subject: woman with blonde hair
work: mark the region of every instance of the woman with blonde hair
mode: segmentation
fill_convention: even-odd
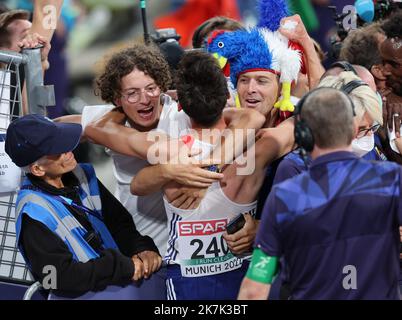
[[[376,144],[375,133],[383,123],[382,108],[382,99],[368,84],[364,82],[356,75],[350,71],[340,72],[339,76],[328,76],[322,79],[318,87],[332,87],[344,91],[352,99],[355,109],[355,119],[357,122],[359,130],[354,140],[352,141],[352,145],[354,153],[359,156],[371,160],[384,160],[383,155],[379,149],[374,145]]]

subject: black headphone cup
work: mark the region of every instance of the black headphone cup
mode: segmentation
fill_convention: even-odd
[[[193,34],[192,39],[192,44],[194,48],[196,43],[197,42],[201,39],[199,39],[201,33],[204,29],[210,22],[211,21],[207,20],[198,27]]]
[[[331,69],[337,67],[341,68],[345,71],[349,71],[355,73],[353,74],[357,75],[357,71],[355,69],[352,64],[347,61],[336,61],[331,65],[329,69]]]
[[[323,89],[321,86],[312,90],[302,97],[296,105],[294,113],[295,117],[295,125],[294,134],[295,142],[299,147],[303,149],[307,152],[311,152],[314,147],[314,137],[312,131],[308,125],[301,117],[301,112],[304,104],[307,99],[312,93]]]
[[[349,82],[348,83],[343,85],[340,89],[342,91],[347,94],[349,94],[356,89],[361,86],[368,86],[368,84],[360,80],[353,80]]]
[[[314,137],[313,133],[311,129],[308,125],[301,117],[301,112],[304,104],[308,97],[313,93],[320,90],[325,89],[329,89],[326,87],[319,87],[312,90],[302,97],[298,103],[296,104],[294,113],[295,117],[295,124],[294,133],[295,143],[301,148],[308,152],[312,151],[314,147]],[[355,107],[352,100],[348,94],[358,87],[364,85],[368,85],[364,82],[359,80],[354,80],[345,85],[340,89],[346,96],[350,103],[352,108],[353,116],[355,116]]]
[[[355,107],[353,101],[349,95],[352,92],[359,87],[364,86],[368,86],[368,84],[360,80],[353,80],[348,83],[343,85],[340,89],[341,91],[345,93],[351,105],[353,113],[353,116],[356,116]]]
[[[294,135],[295,137],[295,141],[298,146],[308,152],[312,151],[314,147],[314,137],[312,131],[304,120],[298,120],[295,125]]]
[[[367,87],[368,84],[360,80],[354,80],[342,86],[340,90],[346,93],[350,101],[353,111],[353,116],[356,116],[354,103],[353,102],[349,96],[350,93],[357,88],[361,86],[366,85]],[[354,68],[352,64],[347,61],[335,61],[330,67],[330,69],[337,67],[341,68],[345,71],[352,72],[357,76],[358,76],[358,74],[355,68]]]

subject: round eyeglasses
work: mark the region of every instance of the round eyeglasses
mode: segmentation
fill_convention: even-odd
[[[130,90],[126,93],[121,95],[130,103],[136,103],[140,101],[142,92],[144,92],[144,94],[150,98],[154,98],[159,96],[161,94],[161,90],[160,89],[156,84],[153,84],[141,89]]]

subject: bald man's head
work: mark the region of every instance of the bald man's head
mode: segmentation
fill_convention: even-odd
[[[345,93],[337,89],[325,87],[321,87],[313,91],[306,97],[300,112],[300,116],[306,123],[313,133],[315,143],[318,147],[327,149],[331,148],[346,147],[350,145],[355,133],[354,120],[354,115],[352,103],[350,99]]]
[[[377,90],[377,89],[374,77],[373,76],[368,69],[362,66],[358,65],[353,65],[353,66],[355,69],[359,78],[361,78],[361,80],[368,84],[368,85],[375,93]]]
[[[358,65],[351,65],[359,78],[363,81],[368,84],[371,89],[376,92],[377,90],[374,77],[372,75],[368,69],[362,66]],[[341,72],[348,71],[343,68],[339,66],[336,66],[329,69],[325,72],[321,78],[321,80],[328,76],[338,76]]]

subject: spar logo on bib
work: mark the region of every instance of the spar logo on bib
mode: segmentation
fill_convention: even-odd
[[[179,236],[202,236],[209,235],[225,231],[227,223],[227,219],[218,219],[220,220],[199,221],[179,222]]]

